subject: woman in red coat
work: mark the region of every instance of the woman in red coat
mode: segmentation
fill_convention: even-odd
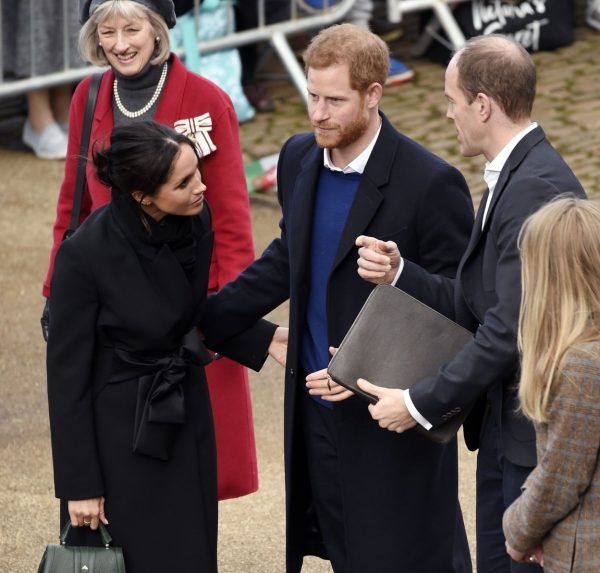
[[[89,154],[95,142],[107,142],[113,126],[153,119],[191,137],[203,161],[203,177],[208,188],[207,199],[211,204],[215,241],[209,276],[209,292],[215,292],[252,262],[254,256],[248,200],[238,133],[238,123],[230,98],[212,82],[188,71],[176,56],[170,53],[168,29],[176,23],[172,0],[86,0],[81,2],[81,19],[80,50],[85,59],[96,65],[111,65],[102,77],[91,129]],[[224,357],[206,368],[215,420],[218,456],[219,498],[224,499],[252,493],[258,486],[256,458],[247,370],[240,365]],[[49,297],[54,257],[70,222],[84,114],[91,78],[85,78],[76,89],[71,105],[69,123],[69,139],[64,178],[59,194],[50,264],[43,291],[44,296]],[[110,200],[110,190],[97,180],[90,160],[86,171],[87,188],[82,199],[81,220]]]

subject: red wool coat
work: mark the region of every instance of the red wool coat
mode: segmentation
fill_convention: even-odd
[[[175,55],[171,55],[167,80],[162,92],[154,119],[185,133],[194,132],[198,148],[204,158],[202,173],[207,188],[206,195],[211,209],[215,239],[209,278],[209,292],[215,292],[239,274],[254,258],[248,195],[245,182],[238,129],[238,121],[229,97],[212,82],[188,71]],[[224,358],[206,367],[215,425],[218,464],[219,500],[236,497],[256,491],[258,487],[257,467],[252,414],[247,372],[241,365]],[[71,103],[69,122],[69,140],[64,178],[59,193],[50,263],[43,289],[44,296],[48,297],[55,255],[70,221],[81,134],[90,78],[86,78],[77,87]],[[108,143],[113,126],[112,101],[113,72],[109,69],[102,78],[92,125],[90,150],[96,144]],[[110,200],[110,190],[98,181],[90,158],[86,167],[87,189],[82,201],[81,222],[93,211]]]

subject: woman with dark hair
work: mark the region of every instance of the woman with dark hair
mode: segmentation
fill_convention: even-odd
[[[112,189],[112,202],[91,214],[73,236],[63,242],[57,254],[50,303],[52,317],[47,354],[48,394],[56,497],[61,498],[61,527],[69,518],[84,544],[95,539],[87,528],[96,529],[99,521],[108,524],[116,545],[122,546],[128,573],[180,571],[216,572],[217,492],[214,430],[204,367],[212,358],[204,343],[258,371],[268,351],[278,358],[283,352],[283,329],[262,320],[243,333],[223,315],[218,317],[218,337],[203,320],[213,239],[210,211],[205,201],[205,187],[198,168],[199,155],[189,138],[153,121],[114,128],[111,146],[93,153],[98,179]]]
[[[108,141],[113,126],[134,125],[141,121],[154,120],[193,138],[198,152],[203,158],[202,175],[207,185],[207,198],[210,202],[214,235],[214,245],[208,282],[209,293],[216,292],[254,260],[248,195],[239,140],[237,117],[230,99],[225,92],[208,80],[187,70],[170,48],[169,30],[176,22],[173,0],[80,0],[80,18],[82,25],[78,44],[83,59],[95,65],[109,67],[102,77],[91,127],[90,141]],[[227,357],[212,363],[206,368],[215,417],[218,452],[219,496],[224,499],[252,493],[258,486],[256,457],[247,370]],[[50,263],[43,289],[44,296],[49,298],[54,256],[69,225],[72,210],[83,121],[91,78],[85,78],[75,91],[70,109],[69,140],[64,176],[59,195]],[[90,159],[86,170],[87,184],[82,201],[81,220],[111,199],[110,188],[97,178]],[[46,311],[42,321],[47,324],[49,316]]]

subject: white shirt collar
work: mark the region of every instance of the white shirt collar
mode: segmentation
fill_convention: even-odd
[[[324,162],[324,166],[332,171],[336,171],[346,173],[355,173],[362,174],[365,168],[380,133],[382,125],[380,121],[380,125],[375,135],[367,147],[352,161],[348,165],[341,169],[332,164],[330,158],[329,149],[325,148],[323,157]]]
[[[530,132],[539,126],[534,121],[533,123],[513,137],[504,147],[493,160],[485,163],[484,179],[490,191],[490,194],[492,194],[499,178],[500,173],[513,150],[522,139]]]

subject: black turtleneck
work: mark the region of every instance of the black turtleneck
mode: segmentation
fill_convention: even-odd
[[[141,72],[133,76],[125,76],[121,74],[113,68],[115,76],[118,80],[118,91],[121,102],[128,111],[134,112],[144,107],[152,97],[155,91],[161,75],[164,64],[157,66],[148,64]],[[112,101],[113,117],[115,126],[119,126],[129,124],[136,121],[153,119],[160,99],[160,96],[150,109],[145,113],[135,118],[129,118],[123,115],[118,108],[113,96]]]

